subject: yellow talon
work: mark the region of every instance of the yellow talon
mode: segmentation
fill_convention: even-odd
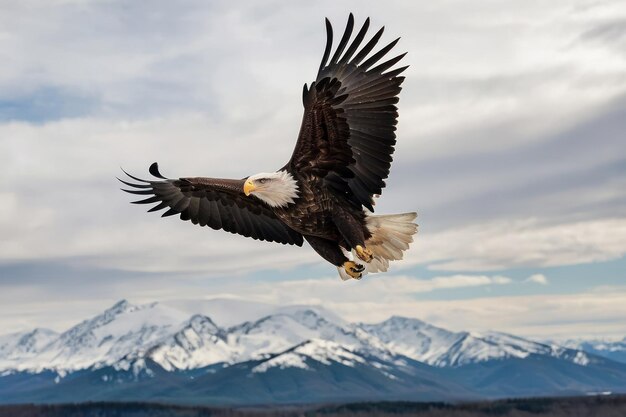
[[[358,280],[362,278],[362,273],[365,269],[365,267],[356,263],[352,261],[348,261],[344,262],[343,267],[346,273],[351,277]]]
[[[367,248],[360,246],[362,245],[357,245],[355,249],[357,256],[363,261],[368,263],[372,261],[373,257],[373,255],[372,251]]]

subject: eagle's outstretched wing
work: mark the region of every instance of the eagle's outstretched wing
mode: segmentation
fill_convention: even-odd
[[[398,115],[396,105],[404,78],[398,75],[408,67],[400,68],[385,72],[401,60],[404,53],[371,68],[395,46],[397,39],[364,60],[375,47],[381,36],[384,28],[380,29],[366,45],[359,49],[369,26],[369,18],[348,47],[348,43],[354,26],[354,17],[350,14],[345,32],[333,55],[329,60],[332,44],[332,27],[326,18],[327,42],[324,54],[316,80],[308,90],[305,83],[303,94],[304,116],[298,140],[287,168],[294,171],[323,178],[326,186],[359,207],[364,206],[373,211],[373,195],[380,194],[385,185],[384,179],[388,177],[395,143],[395,133]]]
[[[220,179],[203,177],[172,179],[165,178],[158,172],[158,166],[155,162],[150,168],[150,173],[159,179],[150,181],[135,177],[125,172],[134,182],[119,180],[133,189],[122,189],[128,193],[150,196],[133,203],[142,204],[159,203],[148,212],[169,208],[162,217],[179,214],[182,220],[190,220],[192,223],[210,227],[217,230],[221,229],[255,239],[301,246],[303,242],[302,235],[290,228],[275,216],[270,207],[257,198],[246,198],[242,191],[245,180]]]

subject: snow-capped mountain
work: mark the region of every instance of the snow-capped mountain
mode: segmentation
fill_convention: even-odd
[[[378,324],[348,323],[326,309],[316,306],[292,306],[270,309],[265,305],[248,308],[264,313],[261,317],[225,327],[205,314],[193,314],[166,304],[135,305],[123,300],[96,316],[82,322],[62,333],[41,329],[0,337],[0,401],[4,392],[28,401],[50,397],[51,392],[67,386],[76,391],[78,382],[85,379],[85,386],[94,389],[83,394],[89,399],[117,398],[127,391],[96,389],[101,384],[130,384],[144,395],[164,395],[160,384],[175,385],[181,389],[176,399],[202,391],[209,395],[238,397],[239,387],[229,391],[224,386],[238,387],[251,377],[260,397],[250,394],[249,401],[300,401],[301,397],[279,395],[274,383],[283,386],[282,378],[291,378],[299,384],[317,383],[318,393],[307,393],[311,399],[335,399],[337,380],[346,379],[365,399],[383,392],[398,393],[399,398],[409,398],[416,388],[428,398],[451,398],[453,391],[460,398],[502,395],[507,388],[507,395],[533,395],[544,390],[558,392],[563,386],[574,392],[626,389],[626,367],[576,348],[563,347],[550,343],[540,343],[504,333],[453,332],[415,319],[395,316]],[[36,382],[14,385],[21,388],[16,395],[11,381],[22,381],[38,374]],[[226,299],[209,305],[229,308]],[[504,381],[513,369],[516,381]],[[541,384],[536,381],[536,373],[542,373]],[[240,300],[235,306],[245,308]]]
[[[228,342],[228,334],[220,328],[208,317],[200,315],[194,315],[174,333],[156,342],[145,355],[169,371],[176,370],[185,370],[205,367],[220,362],[228,363],[232,362],[237,353],[235,347]]]
[[[572,339],[559,343],[563,346],[572,349],[579,350],[620,362],[626,363],[626,336],[621,340],[599,339],[584,340],[582,339]]]
[[[366,361],[363,357],[337,343],[331,341],[319,340],[310,340],[297,345],[290,349],[277,355],[270,357],[266,360],[252,368],[252,372],[265,372],[274,367],[282,369],[294,367],[304,369],[308,369],[307,360],[313,360],[323,364],[328,365],[334,362],[353,367],[358,363],[365,363]]]
[[[361,328],[383,341],[390,350],[421,362],[438,367],[453,367],[494,360],[509,358],[525,358],[532,354],[544,355],[568,360],[581,365],[585,365],[591,360],[585,352],[573,349],[568,349],[552,344],[543,344],[500,332],[490,332],[482,334],[474,332],[453,332],[429,324],[417,319],[393,316],[389,319],[377,324],[360,324]]]
[[[51,329],[37,328],[31,331],[9,334],[4,336],[0,336],[0,369],[5,369],[10,367],[10,363],[32,357],[36,355],[44,348],[58,338],[58,334]]]
[[[233,342],[242,348],[238,360],[256,359],[265,357],[310,340],[320,340],[338,343],[349,349],[385,356],[391,355],[383,342],[356,326],[329,320],[334,318],[323,311],[305,307],[288,310],[282,309],[277,313],[262,318],[254,322],[247,322],[241,325],[231,328],[229,333],[233,338]]]
[[[0,358],[0,362],[5,370],[11,369],[38,372],[45,370],[54,370],[62,372],[70,372],[96,366],[113,365],[129,354],[139,355],[149,349],[157,342],[176,331],[186,317],[182,312],[155,303],[141,306],[135,306],[123,300],[93,318],[84,321],[64,332],[55,336],[48,333],[48,343],[40,343],[37,350],[24,356],[7,353]]]
[[[201,315],[188,316],[180,310],[157,303],[138,306],[122,300],[101,314],[82,322],[61,334],[43,329],[6,336],[0,340],[0,371],[23,371],[40,372],[47,369],[63,372],[117,365],[124,366],[128,360],[150,359],[168,371],[196,369],[219,363],[230,364],[266,358],[312,340],[335,343],[346,349],[381,358],[388,361],[397,355],[438,367],[452,367],[507,358],[524,358],[532,354],[551,356],[585,365],[591,360],[583,351],[538,343],[507,334],[494,332],[483,334],[464,332],[452,332],[415,319],[394,316],[378,324],[349,324],[321,307],[297,306],[276,309],[274,313],[227,328],[222,328],[209,317]]]
[[[359,327],[368,333],[373,335],[383,342],[391,350],[421,362],[437,366],[446,363],[441,360],[458,341],[463,337],[465,333],[455,333],[429,324],[417,319],[394,316],[378,324],[359,324]]]
[[[297,306],[276,309],[274,313],[251,322],[247,322],[228,328],[221,328],[207,316],[195,315],[188,317],[180,311],[157,303],[135,306],[123,300],[93,318],[84,321],[61,334],[47,333],[46,343],[38,342],[37,348],[22,352],[8,343],[24,335],[9,335],[0,356],[0,372],[9,370],[40,372],[47,369],[62,372],[68,372],[95,367],[116,366],[127,368],[127,360],[150,359],[169,371],[195,369],[219,363],[231,364],[248,360],[265,358],[307,341],[315,339],[337,342],[350,349],[356,349],[388,357],[392,354],[380,340],[357,326],[347,324],[333,314],[319,307]]]

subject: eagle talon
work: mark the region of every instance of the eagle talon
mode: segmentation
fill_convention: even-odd
[[[355,250],[358,257],[363,261],[368,263],[372,261],[373,257],[373,255],[372,251],[367,248],[360,245],[356,245]]]
[[[346,261],[343,265],[345,272],[351,277],[358,280],[362,278],[362,273],[365,269],[365,267],[352,261]]]

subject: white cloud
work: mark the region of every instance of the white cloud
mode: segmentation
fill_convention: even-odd
[[[417,263],[437,262],[428,267],[433,270],[462,271],[476,271],[497,270],[523,266],[530,267],[569,265],[605,261],[622,257],[626,252],[626,219],[622,218],[551,224],[542,223],[536,219],[498,221],[452,229],[438,233],[428,234],[421,230],[412,249],[408,253],[402,267]]]
[[[563,339],[574,337],[591,337],[606,336],[623,337],[626,332],[626,326],[622,318],[626,316],[626,291],[613,291],[571,294],[555,294],[524,296],[509,296],[477,298],[458,300],[396,300],[392,303],[386,303],[372,299],[353,305],[349,303],[322,303],[337,311],[350,320],[375,321],[381,320],[393,314],[416,317],[438,325],[456,330],[474,330],[478,331],[497,330],[542,339],[552,338]]]
[[[623,336],[626,332],[626,324],[622,319],[626,314],[626,288],[598,288],[588,293],[511,296],[489,296],[488,290],[478,297],[448,300],[426,299],[415,295],[436,290],[448,290],[452,288],[483,287],[487,290],[490,285],[514,285],[507,277],[458,275],[439,277],[427,280],[398,276],[369,276],[358,282],[340,282],[334,277],[326,279],[278,282],[269,284],[260,283],[244,289],[237,285],[237,291],[229,292],[228,286],[222,286],[224,293],[212,296],[234,295],[239,298],[278,304],[320,304],[338,313],[347,320],[371,322],[383,320],[392,315],[400,315],[419,318],[431,323],[456,330],[496,330],[538,338],[559,338],[597,336]]]
[[[431,292],[437,290],[448,290],[458,288],[478,287],[493,285],[504,285],[512,283],[511,279],[503,276],[465,275],[440,276],[429,279],[418,279],[413,277],[398,275],[376,275],[367,276],[361,281],[348,281],[340,288],[336,277],[317,279],[286,281],[275,283],[260,283],[254,292],[263,295],[257,300],[274,303],[292,303],[296,300],[306,303],[317,302],[340,301],[344,303],[354,302],[358,303],[365,300],[378,298],[393,304],[398,297],[404,299],[413,297],[415,294]]]
[[[548,285],[548,280],[546,276],[542,274],[534,274],[530,276],[525,280],[526,282],[535,283],[542,285]]]
[[[181,278],[175,287],[163,286],[172,280],[164,279],[136,288],[122,297],[142,302],[163,301],[185,299],[197,299],[202,293],[208,298],[221,298],[247,300],[275,305],[302,304],[322,304],[330,306],[351,317],[361,313],[361,305],[374,302],[381,304],[376,308],[387,311],[398,303],[402,306],[408,303],[418,304],[423,301],[415,301],[415,296],[439,290],[447,291],[458,289],[497,286],[513,284],[513,280],[505,276],[469,275],[458,274],[449,276],[439,276],[428,279],[420,279],[407,276],[369,275],[359,282],[355,280],[343,282],[335,275],[313,279],[270,281],[242,282],[240,277],[230,277],[225,280],[210,280],[201,285],[190,285],[189,281]],[[62,292],[55,295],[40,288],[24,287],[9,288],[0,298],[6,313],[0,320],[0,326],[5,332],[22,330],[37,326],[51,326],[61,329],[77,319],[75,311],[90,311],[92,315],[116,301],[110,292],[104,291],[91,303],[78,300],[74,303],[65,303],[66,294]],[[370,317],[381,316],[376,312],[369,312]],[[46,317],[54,317],[56,321],[47,320]]]
[[[406,277],[370,276],[359,282],[342,282],[336,277],[322,278],[315,280],[243,283],[235,278],[202,289],[190,289],[179,285],[171,288],[160,288],[154,285],[145,288],[129,298],[132,302],[143,303],[158,300],[164,302],[173,301],[183,305],[200,305],[199,297],[206,299],[223,298],[261,302],[277,305],[300,304],[322,305],[350,321],[376,322],[394,315],[413,317],[454,330],[471,330],[478,331],[497,330],[539,339],[558,339],[596,337],[624,337],[626,326],[622,318],[626,315],[626,287],[599,287],[589,293],[512,296],[489,296],[487,292],[482,297],[448,300],[416,298],[416,294],[442,289],[473,287],[510,284],[507,278],[499,277],[471,276],[453,276],[422,280]],[[91,300],[77,300],[69,304],[64,296],[55,297],[48,294],[40,294],[42,298],[25,302],[16,300],[33,298],[30,290],[9,292],[0,323],[5,332],[24,330],[36,326],[49,326],[61,330],[75,324],[77,320],[97,313],[113,304],[118,299],[101,297]]]

